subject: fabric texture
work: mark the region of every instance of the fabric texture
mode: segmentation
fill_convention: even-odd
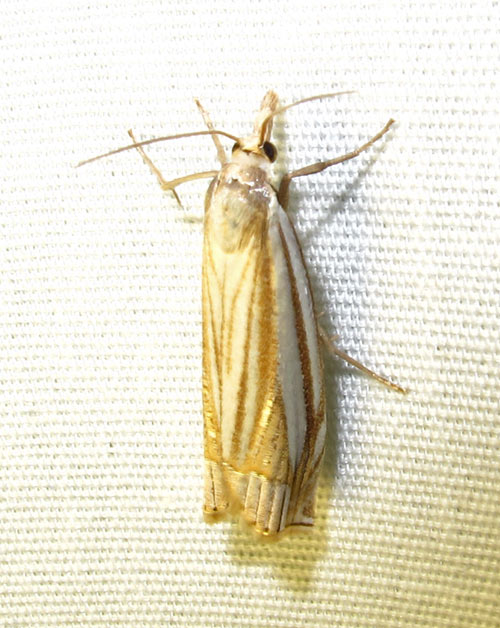
[[[23,2],[2,3],[0,124],[2,128],[0,294],[1,391],[0,454],[0,627],[129,627],[494,628],[500,626],[499,197],[498,2],[403,2],[167,2]],[[374,135],[392,116],[397,122],[387,136],[356,159],[294,183],[289,208],[303,248],[322,325],[351,356],[410,389],[406,396],[395,393],[325,353],[329,434],[318,497],[316,527],[309,534],[262,545],[230,521],[207,527],[202,518],[201,298],[200,281],[204,180],[179,187],[183,208],[162,190],[134,150],[76,169],[78,161],[129,143],[129,127],[142,139],[205,128],[192,98],[199,97],[217,126],[237,135],[248,133],[265,90],[275,88],[284,104],[318,93],[352,89],[355,93],[290,109],[277,120],[274,137],[280,153],[276,171],[286,171],[352,150]],[[151,146],[148,153],[168,179],[216,167],[215,149],[208,138],[193,138]]]

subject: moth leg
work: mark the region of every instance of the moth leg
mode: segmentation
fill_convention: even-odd
[[[330,351],[359,370],[380,382],[384,385],[400,393],[406,394],[408,391],[399,385],[392,382],[388,379],[376,373],[334,345],[331,338],[329,338],[325,331],[321,328],[319,328],[320,335],[325,344]]]
[[[175,189],[177,186],[185,182],[203,178],[213,178],[217,173],[217,171],[207,171],[195,173],[167,181],[163,176],[160,171],[145,152],[141,146],[138,146],[137,149],[146,165],[150,168],[151,172],[155,175],[163,191],[171,191],[181,208],[182,204],[178,195]],[[137,141],[131,129],[127,132],[135,144]]]
[[[278,194],[278,199],[282,207],[286,209],[288,204],[289,190],[290,183],[292,179],[318,173],[330,167],[354,158],[358,156],[361,152],[365,151],[370,147],[384,135],[395,121],[391,118],[381,131],[374,136],[367,142],[357,149],[339,157],[329,160],[312,164],[299,169],[285,175],[281,182]]]
[[[227,162],[227,157],[224,149],[218,135],[212,134],[212,138],[214,142],[217,152],[218,159],[223,166]],[[210,132],[215,130],[209,114],[197,98],[195,102]]]

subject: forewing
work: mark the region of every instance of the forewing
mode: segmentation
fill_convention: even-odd
[[[248,227],[252,237],[242,238],[239,246],[229,252],[219,245],[218,225],[213,223],[209,213],[206,218],[203,263],[203,385],[205,432],[206,484],[204,509],[209,518],[228,512],[239,513],[260,533],[272,535],[291,525],[312,525],[314,510],[314,497],[324,440],[324,404],[321,366],[313,308],[308,279],[293,228],[274,197],[266,212],[256,212]]]

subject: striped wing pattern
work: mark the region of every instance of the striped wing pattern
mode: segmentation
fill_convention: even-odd
[[[205,461],[205,515],[209,521],[228,514],[239,514],[259,533],[272,536],[292,525],[312,525],[318,472],[324,449],[325,427],[324,394],[317,330],[309,284],[300,249],[291,223],[271,188],[257,200],[239,189],[228,194],[222,171],[209,189],[206,206],[203,263],[203,388]]]

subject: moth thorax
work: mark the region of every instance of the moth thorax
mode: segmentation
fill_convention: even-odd
[[[235,150],[232,155],[231,161],[242,169],[249,168],[258,168],[262,170],[269,176],[271,172],[271,164],[268,158],[264,155],[252,149],[248,149],[244,146]]]

